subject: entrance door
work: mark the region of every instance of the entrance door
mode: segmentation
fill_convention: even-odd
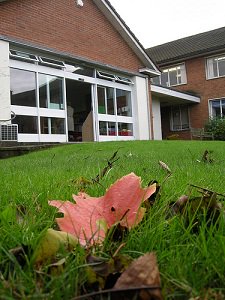
[[[66,88],[67,108],[68,136],[68,140],[72,142],[90,141],[94,141],[93,117],[92,104],[92,87],[90,83],[86,83],[69,79],[66,79]]]

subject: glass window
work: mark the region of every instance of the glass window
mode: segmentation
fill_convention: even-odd
[[[112,136],[116,136],[117,135],[116,128],[116,123],[114,122],[108,122],[108,135]]]
[[[10,82],[11,104],[13,105],[35,107],[36,107],[36,76],[34,72],[22,70],[11,68],[10,71]]]
[[[102,114],[106,114],[105,96],[105,88],[101,87],[99,87],[97,88],[98,98],[98,113]]]
[[[221,118],[225,117],[225,100],[223,97],[222,99],[218,99],[212,100],[208,103],[210,104],[211,117],[216,117]]]
[[[112,88],[106,88],[107,100],[107,114],[114,115],[115,115],[114,102],[114,89]]]
[[[35,116],[20,115],[16,115],[16,117],[12,120],[12,124],[18,124],[18,133],[33,134],[37,134],[38,132],[37,117]]]
[[[116,91],[117,112],[117,115],[126,116],[132,116],[131,99],[131,93],[128,91],[126,91],[118,89]]]
[[[107,135],[107,122],[100,121],[99,124],[99,134],[102,135]]]
[[[210,79],[214,78],[221,77],[225,76],[225,56],[220,56],[218,57],[208,58],[207,61],[207,78]]]
[[[127,123],[118,123],[118,135],[121,136],[133,136],[133,124]]]
[[[57,77],[44,74],[39,74],[38,78],[39,88],[39,103],[40,107],[44,108],[57,109],[63,109],[63,82],[62,78]]]
[[[171,130],[176,131],[184,130],[189,129],[189,119],[188,106],[176,106],[171,108]]]
[[[45,117],[41,117],[40,119],[41,129],[41,133],[44,134],[65,134],[65,120],[61,118],[55,118]]]
[[[153,83],[160,84],[163,86],[167,87],[174,86],[182,84],[185,84],[187,81],[186,73],[185,64],[182,64],[180,65],[166,69],[163,70],[160,76],[160,77],[153,78]]]
[[[99,124],[99,129],[100,135],[116,136],[117,135],[116,130],[116,123],[114,122],[108,122],[100,121]]]

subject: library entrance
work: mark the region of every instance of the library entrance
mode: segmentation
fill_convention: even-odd
[[[66,87],[67,109],[68,135],[68,140],[71,142],[94,141],[93,124],[92,99],[92,88],[90,83],[86,83],[69,79],[66,79]]]

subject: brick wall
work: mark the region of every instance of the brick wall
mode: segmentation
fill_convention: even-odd
[[[132,71],[138,71],[143,65],[139,59],[93,2],[92,0],[84,0],[84,7],[78,7],[75,0],[13,0],[0,3],[0,35],[21,39],[31,42],[38,45],[70,53],[70,54],[86,58]]]
[[[196,104],[190,105],[189,109],[190,115],[190,126],[196,128],[203,128],[209,117],[209,100],[222,97],[225,97],[225,78],[221,78],[206,80],[205,58],[201,57],[185,61],[186,70],[187,74],[187,84],[182,85],[174,87],[176,89],[180,91],[188,92],[192,92],[201,97],[200,104]],[[164,108],[161,110],[163,138],[167,138],[169,136],[174,134],[178,134],[180,139],[190,139],[190,131],[184,131],[174,132],[170,131],[170,109]]]
[[[204,57],[200,58],[189,60],[185,62],[187,75],[187,84],[176,87],[177,90],[184,91],[191,91],[201,96],[201,100],[200,104],[196,105],[192,105],[190,109],[191,125],[193,127],[204,127],[204,125],[207,121],[209,117],[209,113],[208,100],[211,99],[223,97],[225,96],[225,78],[221,78],[206,80],[205,58]]]

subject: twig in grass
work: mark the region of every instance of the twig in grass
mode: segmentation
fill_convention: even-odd
[[[72,299],[70,300],[78,300],[87,299],[85,300],[92,299],[96,299],[92,297],[99,296],[106,296],[106,295],[110,296],[110,297],[106,298],[110,300],[111,298],[111,294],[115,296],[115,294],[123,293],[123,295],[120,295],[124,298],[117,298],[120,299],[130,299],[124,293],[135,292],[148,291],[161,290],[161,287],[156,285],[154,286],[148,286],[134,287],[124,288],[114,289],[116,288],[104,290],[90,293],[85,295],[79,296]],[[152,297],[151,296],[151,292],[149,292],[149,297]],[[112,298],[115,299],[115,298],[116,297]],[[134,299],[136,299],[135,297]],[[150,299],[152,298],[148,298]]]

